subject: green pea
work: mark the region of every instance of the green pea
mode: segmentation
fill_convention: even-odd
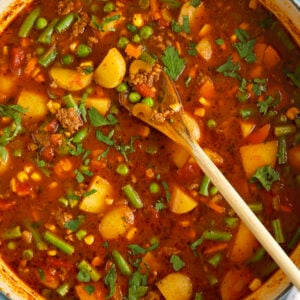
[[[131,92],[128,97],[129,101],[132,103],[136,103],[140,101],[141,99],[141,95],[139,93],[135,92]]]
[[[126,25],[127,29],[131,32],[133,33],[137,33],[137,27],[134,25],[129,23],[129,24]]]
[[[212,119],[209,119],[207,122],[207,124],[208,128],[212,129],[216,127],[217,125],[216,121]]]
[[[148,26],[148,25],[144,26],[140,29],[140,33],[139,31],[141,37],[143,38],[141,39],[148,39],[152,36],[153,32],[153,31],[152,27]]]
[[[40,56],[44,54],[45,53],[45,49],[42,47],[38,47],[36,50],[37,55]]]
[[[76,53],[78,57],[84,58],[90,55],[91,51],[91,49],[88,45],[84,44],[80,44],[77,49]]]
[[[8,249],[11,250],[15,250],[17,246],[17,244],[15,242],[11,241],[7,244]]]
[[[149,106],[150,107],[152,107],[154,105],[154,101],[152,97],[146,97],[144,98],[143,98],[141,102]]]
[[[141,38],[139,34],[134,34],[132,38],[132,42],[136,43],[140,43],[141,42]]]
[[[74,58],[71,54],[67,54],[63,56],[61,60],[64,65],[69,65],[73,63],[74,59]]]
[[[103,10],[104,12],[109,13],[114,11],[115,9],[115,4],[113,2],[109,2],[105,4]]]
[[[118,47],[122,49],[124,49],[129,43],[129,42],[128,38],[124,37],[120,37],[118,41]]]
[[[117,167],[116,171],[119,175],[123,175],[124,176],[128,174],[129,173],[129,169],[127,165],[122,163],[123,164],[119,164]]]
[[[24,259],[29,260],[33,258],[33,254],[34,255],[32,250],[31,249],[27,249],[23,251],[22,255]]]
[[[209,193],[211,194],[209,195],[213,195],[212,196],[217,194],[218,193],[218,189],[214,186],[213,185],[210,189]]]
[[[149,189],[152,194],[155,194],[159,192],[160,190],[160,188],[159,184],[158,184],[154,182],[150,184]]]
[[[47,19],[43,17],[39,17],[36,22],[35,25],[36,29],[41,30],[47,27],[48,23]]]
[[[120,93],[126,92],[128,88],[127,84],[123,82],[121,83],[116,87],[116,91]]]

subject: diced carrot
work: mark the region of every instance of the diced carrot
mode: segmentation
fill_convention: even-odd
[[[300,111],[297,107],[291,107],[291,109],[290,107],[286,113],[286,117],[291,120],[295,120],[295,119],[298,113],[299,115]]]
[[[200,93],[201,97],[207,98],[210,99],[215,96],[215,89],[213,81],[208,77],[207,77],[204,83],[201,85],[199,93]]]
[[[288,152],[288,160],[291,167],[297,171],[300,171],[300,144],[291,148]]]
[[[265,50],[263,61],[264,65],[269,68],[271,68],[275,66],[275,65],[279,63],[280,59],[280,57],[278,53],[272,46],[268,45],[266,49]]]
[[[130,43],[126,46],[125,51],[125,52],[128,56],[136,58],[136,59],[140,57],[141,53],[142,53],[143,47],[142,45],[136,45],[132,43]]]
[[[135,87],[137,92],[144,97],[150,97],[154,98],[156,94],[154,89],[146,84],[144,83],[140,83],[142,84],[137,84]]]
[[[224,214],[225,212],[225,207],[222,206],[212,201],[209,201],[207,204],[207,206],[214,210],[216,212],[220,214]]]
[[[56,175],[60,178],[66,178],[64,177],[71,175],[69,174],[73,172],[73,166],[70,160],[66,158],[64,158],[60,160],[54,165],[54,171]]]
[[[159,1],[157,0],[150,0],[150,7],[151,13],[153,20],[158,20],[162,17],[161,16],[159,5]]]
[[[29,75],[33,72],[37,65],[38,61],[37,57],[32,57],[28,62],[26,66],[25,65],[24,73],[27,75]]]
[[[256,144],[264,142],[269,134],[271,126],[269,123],[267,123],[258,129],[251,132],[249,136],[245,139],[251,144]]]
[[[289,205],[280,204],[280,210],[284,212],[290,213],[292,211],[291,207],[287,206]]]
[[[212,246],[204,250],[203,253],[205,255],[210,255],[217,252],[225,250],[228,246],[228,243],[219,243],[217,244]]]

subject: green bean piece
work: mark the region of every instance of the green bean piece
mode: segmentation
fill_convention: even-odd
[[[113,250],[112,253],[112,255],[117,266],[121,274],[128,276],[130,276],[132,274],[132,270],[130,266],[123,256],[117,250]]]
[[[255,213],[259,213],[263,211],[263,206],[261,202],[256,202],[254,203],[249,203],[248,205],[251,210]]]
[[[3,239],[13,239],[20,238],[22,234],[21,231],[20,226],[16,226],[14,227],[13,227],[4,232],[3,236],[2,234]]]
[[[262,247],[261,246],[247,262],[250,263],[255,263],[262,259],[266,252],[266,250]]]
[[[50,231],[46,231],[44,235],[45,240],[54,246],[59,249],[63,252],[69,255],[71,255],[73,254],[75,250],[74,246],[68,243],[51,232]]]
[[[280,137],[285,135],[292,134],[296,132],[296,126],[293,124],[288,124],[284,125],[281,125],[275,126],[274,131],[274,133],[276,137]]]
[[[214,267],[217,267],[220,262],[222,258],[222,254],[221,253],[217,253],[208,259],[208,263]]]
[[[225,219],[225,223],[228,227],[233,228],[234,228],[238,225],[239,219],[236,217],[226,217]]]
[[[56,25],[59,21],[59,19],[58,18],[54,18],[50,23],[42,32],[38,38],[38,42],[46,44],[50,44],[51,42],[53,33]]]
[[[55,30],[59,33],[61,33],[67,30],[72,24],[74,20],[75,16],[75,14],[73,13],[69,13],[56,24]]]
[[[34,227],[33,225],[28,222],[30,221],[25,220],[24,223],[25,227],[31,232],[33,239],[35,242],[38,250],[44,251],[48,249],[48,248],[47,244],[43,241],[39,233]]]
[[[207,240],[218,241],[227,241],[231,240],[232,236],[232,234],[228,232],[223,231],[211,230],[205,230],[203,234],[203,238]]]
[[[86,127],[83,128],[78,131],[77,131],[72,140],[74,143],[78,144],[82,142],[83,142],[83,141],[87,136],[88,132],[88,128]]]
[[[107,13],[113,12],[115,9],[116,8],[114,3],[113,2],[109,2],[105,4],[103,8],[103,11]]]
[[[209,190],[210,180],[207,175],[203,175],[205,176],[203,177],[199,192],[200,195],[207,196],[209,195]]]
[[[38,7],[32,11],[25,19],[21,26],[19,31],[18,34],[19,37],[24,38],[28,37],[29,34],[34,25],[35,21],[36,21],[40,14],[41,9],[42,8]]]
[[[122,188],[129,201],[134,208],[138,209],[143,207],[143,203],[140,197],[136,191],[133,188],[129,183]]]
[[[300,227],[298,227],[295,233],[292,238],[288,244],[288,248],[291,249],[293,249],[297,244],[300,239]]]
[[[283,243],[285,242],[285,238],[283,232],[281,222],[281,220],[277,218],[277,219],[272,220],[271,224],[272,224],[273,231],[275,239],[278,243]]]
[[[62,99],[68,108],[73,108],[77,110],[78,112],[79,110],[78,106],[73,96],[71,95],[73,94],[68,94],[64,96],[63,95]]]
[[[39,58],[38,63],[42,66],[46,68],[47,67],[56,59],[58,53],[55,47],[51,47],[44,55]]]
[[[59,295],[63,297],[64,296],[68,293],[70,288],[69,283],[66,282],[62,284],[56,289],[56,291]]]
[[[92,281],[96,282],[97,281],[101,278],[101,276],[95,268],[89,263],[85,260],[82,260],[77,266],[79,270],[84,272],[88,273]]]

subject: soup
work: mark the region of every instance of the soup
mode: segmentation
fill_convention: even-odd
[[[132,116],[120,103],[121,98],[144,109],[157,110],[161,96],[163,71],[172,79],[183,103],[184,117],[193,136],[236,189],[282,247],[289,253],[299,241],[300,141],[300,79],[299,50],[275,18],[255,1],[179,1],[175,0],[103,1],[96,0],[54,1],[40,0],[27,7],[1,37],[0,80],[1,144],[0,227],[1,255],[10,268],[29,286],[47,299],[240,299],[259,288],[278,268],[188,153],[183,148]],[[172,122],[172,116],[156,111],[157,122]]]

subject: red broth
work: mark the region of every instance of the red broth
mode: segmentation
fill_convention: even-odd
[[[1,255],[14,272],[31,287],[47,299],[238,299],[258,289],[277,267],[185,150],[158,132],[135,118],[119,104],[119,98],[125,96],[129,101],[156,108],[161,92],[160,75],[163,69],[174,82],[180,96],[192,131],[201,145],[285,250],[289,253],[299,240],[300,148],[300,52],[275,18],[255,1],[162,1],[156,0],[142,1],[46,1],[40,0],[28,7],[2,35],[0,41],[0,88],[1,136],[0,140],[1,168],[0,200],[1,220],[0,225]]]

